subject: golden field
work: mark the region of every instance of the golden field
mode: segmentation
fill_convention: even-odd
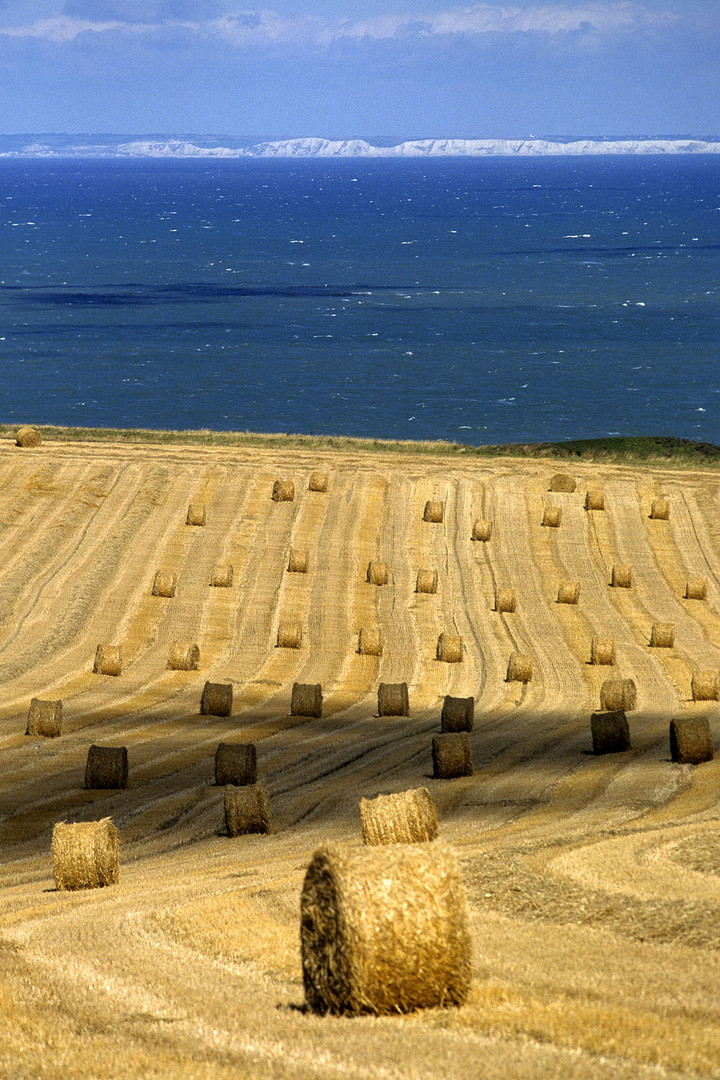
[[[704,469],[577,463],[575,493],[548,491],[557,463],[538,459],[480,460],[313,449],[62,442],[24,451],[3,438],[0,454],[0,1076],[18,1078],[350,1078],[362,1080],[561,1078],[720,1077],[720,759],[695,766],[671,763],[667,730],[673,716],[707,715],[717,745],[720,729],[719,703],[691,701],[692,673],[720,667],[720,472]],[[305,1012],[299,949],[299,895],[310,856],[325,841],[361,844],[358,799],[426,785],[437,805],[441,834],[460,856],[470,906],[474,976],[469,1002],[457,1009],[375,1018],[324,1018]],[[104,889],[56,892],[50,850],[53,824],[111,816],[121,835],[120,883]],[[214,750],[221,741],[254,742],[273,811],[271,835],[225,836],[222,789],[214,785]],[[431,744],[445,694],[476,697],[472,776],[448,781],[432,779]],[[635,679],[638,708],[629,714],[632,750],[594,757],[589,719],[608,676]],[[125,791],[84,790],[85,761],[91,744],[128,747],[129,783]],[[24,734],[32,697],[63,701],[63,734],[52,740]],[[200,715],[204,681],[232,682],[235,700],[230,718]],[[409,686],[410,717],[378,717],[377,685],[405,681]],[[290,716],[293,682],[322,684],[323,718]],[[123,669],[117,678],[92,673],[97,644],[122,646]],[[168,654],[174,641],[199,644],[198,671],[168,670]],[[613,668],[589,664],[591,637],[613,637],[618,661]],[[531,682],[505,682],[508,659],[515,650],[535,659]],[[459,634],[465,647],[459,664],[436,660],[438,636]],[[279,623],[301,623],[302,648],[276,648]],[[674,623],[674,648],[648,647],[654,622]],[[359,630],[382,632],[382,656],[358,654]],[[157,571],[177,576],[173,598],[151,595]],[[235,568],[232,588],[211,588],[213,569],[229,562]],[[438,571],[437,593],[415,592],[420,569]],[[560,581],[580,583],[579,603],[556,603]],[[494,611],[497,588],[516,590],[515,612]],[[388,585],[366,582],[369,561],[387,563]],[[693,575],[707,580],[707,600],[683,598]],[[294,482],[293,502],[271,500],[276,479]],[[206,505],[205,527],[185,525],[189,503]],[[287,572],[290,549],[307,552],[307,573]],[[612,568],[632,568],[632,588],[611,588]],[[670,520],[650,519],[650,504],[662,495],[669,500]],[[604,489],[605,510],[584,509],[586,490]],[[470,540],[477,518],[493,521],[489,542]],[[441,524],[422,520],[428,500],[445,504]],[[541,526],[547,506],[563,510],[560,528]],[[328,473],[327,492],[307,490],[314,470]]]

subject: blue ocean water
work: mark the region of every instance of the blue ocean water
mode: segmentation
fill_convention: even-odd
[[[654,157],[294,161],[0,160],[0,421],[92,425],[345,434],[383,438],[451,439],[475,444],[632,434],[666,434],[720,443],[720,160],[709,157]]]

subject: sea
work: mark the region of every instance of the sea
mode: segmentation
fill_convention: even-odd
[[[481,444],[657,434],[720,443],[720,157],[679,155],[633,157],[226,160],[0,159],[0,421],[10,423],[302,433]]]

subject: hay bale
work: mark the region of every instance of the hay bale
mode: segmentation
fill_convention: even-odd
[[[399,1014],[422,1008],[461,1006],[468,997],[471,979],[471,945],[465,891],[455,855],[441,844],[423,846],[396,846],[377,849],[323,848],[315,852],[306,874],[301,897],[301,948],[306,1004],[312,1011],[322,1014]]]
[[[612,587],[617,588],[632,588],[632,571],[630,566],[625,564],[617,564],[612,567],[611,582]]]
[[[378,687],[378,716],[409,716],[409,699],[407,682],[401,683],[380,683]]]
[[[603,489],[599,488],[589,488],[587,491],[584,505],[586,510],[601,511],[605,509],[605,498]]]
[[[298,620],[284,620],[279,623],[277,634],[276,647],[281,648],[298,649],[302,647],[302,623]]]
[[[580,592],[580,584],[569,580],[561,580],[558,590],[557,599],[557,603],[574,605],[578,604]]]
[[[571,476],[564,473],[556,473],[551,479],[549,487],[549,491],[554,492],[560,492],[571,493],[576,490],[576,480]]]
[[[682,764],[698,764],[714,759],[714,750],[708,717],[690,717],[671,719],[670,728],[670,748],[672,761]]]
[[[508,682],[516,681],[524,683],[528,683],[532,679],[534,667],[534,663],[532,657],[517,652],[513,652],[510,657],[507,671],[506,680]]]
[[[543,514],[542,525],[546,527],[559,528],[562,520],[562,510],[560,507],[552,506],[545,506]]]
[[[423,515],[423,520],[430,523],[442,523],[444,519],[444,503],[439,500],[428,500],[425,505]]]
[[[172,641],[167,666],[169,670],[184,671],[193,671],[198,670],[200,653],[198,644],[179,641]]]
[[[474,719],[474,707],[475,701],[474,697],[461,698],[447,695],[444,699],[441,715],[441,733],[468,732],[473,729]]]
[[[631,749],[629,727],[624,710],[619,710],[593,713],[591,717],[591,728],[593,747],[593,753],[597,755],[609,753],[623,752]]]
[[[472,754],[468,734],[465,732],[441,733],[433,737],[432,744],[433,774],[436,779],[450,779],[473,775]]]
[[[310,476],[308,486],[308,490],[322,493],[327,492],[329,480],[328,474],[320,471],[313,471]]]
[[[292,502],[294,499],[294,483],[290,481],[275,480],[272,491],[272,501],[278,502],[287,501]]]
[[[508,588],[501,588],[496,590],[495,599],[495,611],[503,613],[515,613],[517,605],[517,599],[515,590]]]
[[[614,712],[620,710],[627,712],[636,709],[637,694],[635,681],[629,678],[607,679],[602,683],[600,693],[600,707],[602,711]]]
[[[251,743],[241,744],[220,743],[217,748],[215,759],[215,783],[219,786],[225,786],[229,785],[240,786],[255,785],[257,777],[257,757],[255,745]]]
[[[701,576],[694,576],[689,578],[686,585],[685,596],[686,599],[703,601],[707,599],[707,582],[705,577]]]
[[[368,583],[378,586],[387,585],[389,578],[387,565],[383,562],[372,560],[368,566],[366,579]]]
[[[428,789],[424,787],[387,795],[379,795],[371,799],[360,798],[359,811],[364,843],[370,846],[393,844],[423,843],[435,839],[439,832],[436,808]]]
[[[55,883],[58,890],[73,890],[102,887],[117,883],[119,875],[119,837],[112,820],[108,817],[97,821],[74,823],[59,822],[54,826],[52,840],[52,854]]]
[[[720,700],[720,673],[716,670],[702,670],[693,673],[691,685],[691,690],[693,701],[715,701]]]
[[[436,648],[436,659],[441,662],[450,663],[459,663],[463,662],[464,646],[462,636],[444,632],[438,636]]]
[[[615,665],[616,657],[615,643],[613,638],[607,638],[591,637],[591,646],[590,663],[594,665]]]
[[[225,564],[220,566],[215,567],[212,573],[210,587],[229,588],[233,585],[234,569],[231,564]]]
[[[473,525],[471,539],[474,541],[486,542],[490,540],[492,533],[492,522],[487,519],[477,519]]]
[[[122,664],[121,647],[98,644],[96,651],[93,670],[95,674],[99,674],[113,676],[119,676],[122,671]]]
[[[437,570],[420,569],[417,574],[416,587],[416,593],[433,594],[437,594],[438,584],[438,574]]]
[[[62,720],[62,700],[50,701],[32,698],[27,719],[26,734],[31,736],[38,737],[54,738],[61,734]]]
[[[652,625],[650,639],[650,646],[658,648],[674,648],[675,632],[673,623],[657,622]]]
[[[308,567],[308,552],[294,548],[290,548],[287,570],[288,572],[306,574]]]
[[[206,508],[205,504],[199,503],[189,503],[186,519],[186,524],[192,526],[203,527],[206,523]]]
[[[200,711],[202,715],[227,716],[231,715],[233,696],[233,688],[231,683],[214,683],[206,680],[201,698]]]
[[[321,684],[303,684],[295,682],[292,687],[291,702],[291,715],[318,718],[322,717],[322,705],[323,701]]]
[[[157,571],[155,575],[152,590],[152,595],[165,598],[172,598],[175,596],[177,581],[176,575],[172,573],[161,571]]]
[[[244,786],[229,785],[225,787],[224,809],[227,831],[230,836],[235,836],[256,833],[265,834],[270,832],[270,810],[267,792],[262,782]]]
[[[650,518],[656,520],[669,520],[670,514],[670,507],[669,500],[665,497],[661,497],[652,501],[651,507]]]
[[[30,426],[23,426],[16,432],[16,446],[23,448],[34,448],[39,447],[42,443],[42,438],[40,432]]]
[[[361,628],[358,637],[358,653],[362,655],[381,656],[383,651],[382,642],[382,638],[380,630],[375,628]]]
[[[128,756],[126,747],[107,747],[95,745],[91,745],[87,754],[84,784],[86,789],[122,789],[127,786],[128,776]]]

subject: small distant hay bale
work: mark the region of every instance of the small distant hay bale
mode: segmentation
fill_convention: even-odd
[[[373,560],[369,562],[366,579],[368,583],[378,586],[382,586],[387,584],[389,579],[388,569],[386,563],[379,561]]]
[[[602,711],[613,712],[620,710],[627,712],[635,710],[637,701],[637,693],[635,681],[629,678],[607,679],[602,683],[600,693],[600,707]]]
[[[189,503],[186,519],[186,524],[190,526],[194,526],[201,527],[206,525],[206,508],[205,504],[199,503]]]
[[[432,742],[433,774],[436,779],[451,779],[473,775],[473,766],[471,749],[468,734],[464,732],[452,732],[434,736]]]
[[[382,655],[382,636],[380,630],[375,628],[361,628],[358,637],[358,653],[362,655],[378,656]]]
[[[675,640],[675,631],[674,624],[663,622],[657,622],[652,625],[650,639],[650,646],[657,648],[673,648]]]
[[[23,448],[34,448],[39,447],[42,443],[42,438],[40,432],[30,426],[23,426],[16,432],[16,446]]]
[[[702,670],[693,673],[691,684],[691,690],[693,701],[715,701],[720,700],[720,673],[716,670]]]
[[[270,808],[266,789],[262,782],[244,786],[226,785],[225,790],[224,807],[226,828],[230,836],[236,836],[256,833],[265,834],[270,831]]]
[[[122,662],[121,647],[98,644],[96,650],[93,673],[111,676],[119,676],[122,672]]]
[[[441,733],[469,732],[473,730],[474,718],[474,707],[475,701],[474,697],[457,697],[446,695],[444,699],[441,715]]]
[[[152,590],[152,595],[165,598],[173,598],[176,592],[177,580],[176,575],[172,573],[161,571],[157,571],[155,575]]]
[[[613,638],[609,638],[591,637],[591,648],[590,663],[594,665],[614,665],[616,661],[616,655],[615,642]]]
[[[380,683],[378,687],[378,716],[409,716],[409,702],[408,687],[406,682],[400,683]]]
[[[294,483],[291,481],[275,480],[272,491],[272,501],[279,502],[287,501],[291,503],[294,499]]]
[[[128,776],[128,756],[126,747],[110,747],[91,745],[89,749],[86,764],[84,784],[86,789],[122,789],[127,786]]]
[[[534,668],[533,657],[517,652],[513,652],[510,657],[507,670],[506,681],[511,682],[515,681],[523,683],[528,683],[532,679]]]
[[[75,890],[108,886],[117,883],[119,875],[119,836],[110,817],[97,821],[74,823],[58,823],[53,827],[52,854],[55,883],[58,890]]]
[[[632,570],[630,566],[625,564],[617,564],[612,567],[611,580],[612,587],[617,588],[632,588]]]
[[[32,698],[28,714],[26,732],[29,736],[51,738],[57,737],[61,734],[62,720],[62,700],[50,701]]]
[[[444,503],[439,500],[428,500],[424,506],[423,520],[430,523],[442,523],[444,519]]]
[[[431,594],[436,594],[438,587],[438,574],[437,570],[420,569],[417,574],[416,587],[416,593]]]
[[[359,809],[364,843],[369,846],[428,842],[435,839],[439,832],[436,808],[428,789],[424,787],[387,795],[379,795],[372,799],[360,798]]]
[[[507,613],[515,613],[517,605],[517,598],[515,590],[508,588],[501,588],[496,591],[495,598],[495,608],[496,612]]]
[[[685,592],[685,598],[691,600],[698,600],[703,601],[707,599],[707,582],[705,577],[701,576],[693,576],[688,579]]]
[[[580,593],[580,584],[576,582],[568,580],[561,580],[558,590],[557,599],[557,603],[574,605],[578,604]]]
[[[229,785],[240,786],[255,785],[257,778],[257,757],[255,744],[250,743],[242,744],[220,743],[217,748],[215,759],[215,783],[219,786],[225,786]]]
[[[669,520],[670,516],[670,505],[669,500],[665,497],[659,497],[652,501],[651,507],[650,518],[656,520]]]
[[[591,717],[591,728],[593,747],[593,753],[597,755],[627,751],[631,748],[629,728],[624,709],[593,713]]]
[[[182,671],[194,671],[198,670],[199,664],[200,653],[198,644],[180,641],[173,641],[171,644],[167,666],[169,670]]]
[[[202,694],[200,711],[202,715],[227,716],[231,715],[233,696],[233,687],[231,683],[217,683],[206,681]]]
[[[442,632],[438,638],[436,648],[436,657],[437,661],[448,663],[459,663],[463,662],[464,646],[462,636],[450,633]]]
[[[321,684],[303,684],[296,682],[292,686],[291,703],[291,715],[316,718],[321,718],[323,700]]]
[[[314,1013],[339,1015],[380,1014],[398,1015],[423,1008],[458,1006],[467,1001],[471,980],[471,940],[464,886],[455,855],[441,844],[356,849],[328,847],[315,852],[306,873],[301,896],[301,950],[306,1004]]]
[[[328,474],[320,471],[313,471],[310,476],[308,486],[308,490],[322,493],[327,492],[328,488],[329,480]]]
[[[546,527],[555,528],[559,528],[562,520],[562,508],[555,506],[545,506],[543,514],[542,525]]]
[[[277,634],[276,645],[278,648],[299,649],[302,647],[302,623],[298,620],[284,620],[279,623]]]
[[[595,487],[587,490],[585,501],[585,510],[600,511],[605,510],[605,497],[603,489]]]
[[[714,750],[708,717],[684,717],[671,720],[670,727],[670,745],[671,757],[673,761],[682,764],[698,764],[714,759]]]
[[[307,573],[308,565],[308,551],[292,548],[290,550],[287,568],[288,572],[304,574]]]
[[[473,525],[471,539],[475,541],[485,542],[489,541],[492,535],[492,522],[487,519],[476,519]]]
[[[234,569],[232,564],[224,564],[214,568],[211,578],[211,587],[225,588],[229,588],[233,585]]]
[[[549,491],[554,492],[560,492],[571,493],[576,490],[576,482],[574,478],[568,474],[562,473],[556,473],[551,479],[549,487]]]

